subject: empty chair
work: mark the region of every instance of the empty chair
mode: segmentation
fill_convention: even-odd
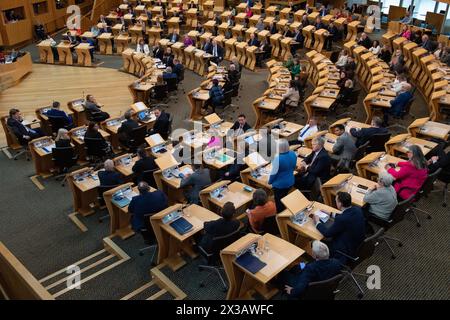
[[[369,144],[366,149],[367,154],[368,153],[377,152],[384,152],[385,150],[385,143],[390,140],[391,134],[389,133],[385,133],[387,134],[375,134],[371,136],[369,140]]]
[[[305,291],[300,298],[302,300],[334,300],[337,292],[338,292],[337,288],[342,280],[344,275],[340,274],[326,280],[314,282],[309,283]]]
[[[73,147],[57,147],[52,149],[52,159],[55,165],[59,170],[59,173],[63,175],[64,177],[71,167],[72,168],[76,164],[78,159],[78,155],[76,155],[75,150]],[[64,182],[65,180],[64,178],[62,185],[64,186]],[[58,176],[57,179],[59,178]]]

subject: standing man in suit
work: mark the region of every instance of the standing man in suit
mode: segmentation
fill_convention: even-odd
[[[131,132],[135,129],[139,127],[139,125],[136,121],[132,119],[132,111],[128,109],[125,113],[124,118],[125,116],[125,122],[122,123],[118,130],[119,140],[122,145],[127,146],[129,145],[129,142],[131,138]]]
[[[207,38],[203,47],[202,46],[202,50],[209,54],[212,54],[212,48],[211,39],[209,38]]]
[[[154,158],[148,155],[146,150],[144,149],[146,148],[138,148],[137,152],[139,159],[134,165],[132,168],[132,170],[136,177],[136,182],[138,183],[142,181],[143,181],[143,172],[146,171],[158,169],[157,168]],[[145,182],[149,183],[148,181]]]
[[[115,171],[114,164],[113,160],[109,159],[104,162],[104,170],[98,172],[99,181],[101,186],[116,186],[120,185],[124,183],[123,179],[120,173]]]
[[[210,172],[208,168],[204,168],[202,164],[195,164],[194,166],[195,170],[192,174],[188,175],[181,180],[180,188],[184,188],[190,186],[192,186],[190,190],[186,192],[186,198],[190,204],[199,204],[199,192],[207,186],[211,184]]]
[[[179,41],[180,37],[178,32],[175,28],[173,32],[174,33],[169,34],[168,38],[171,43],[175,43]]]
[[[357,148],[358,147],[369,141],[372,136],[378,134],[387,134],[389,129],[382,127],[383,122],[381,118],[376,116],[372,118],[372,120],[370,128],[364,128],[360,129],[356,128],[350,128],[350,134],[357,139],[355,144]]]
[[[60,104],[57,100],[52,103],[52,108],[45,113],[48,117],[59,117],[64,119],[65,123],[64,128],[69,129],[73,128],[73,121],[71,116],[67,115],[67,113],[60,109]]]
[[[252,33],[250,36],[250,38],[248,42],[249,47],[250,46],[254,46],[259,47],[260,43],[260,42],[257,38],[255,33]]]
[[[330,176],[331,159],[324,147],[325,142],[322,137],[317,137],[312,140],[312,148],[313,152],[303,160],[302,164],[302,168],[303,174],[297,178],[296,187],[301,190],[310,190],[318,177],[323,183],[328,180]]]
[[[212,45],[212,52],[213,58],[211,59],[214,63],[218,64],[223,60],[224,56],[224,49],[220,46],[216,40],[213,40]]]
[[[352,205],[351,195],[346,192],[338,192],[336,198],[336,205],[337,209],[341,210],[342,214],[334,214],[334,221],[332,225],[328,227],[320,220],[319,216],[314,215],[313,218],[316,227],[322,234],[326,238],[332,238],[329,244],[332,257],[337,259],[346,264],[347,258],[339,253],[339,251],[350,256],[355,256],[356,252],[358,248],[364,240],[365,234],[365,219],[361,208]]]
[[[345,127],[342,123],[334,127],[334,133],[338,137],[333,146],[332,150],[333,152],[332,159],[336,161],[338,167],[348,167],[355,154],[357,147],[356,149],[355,143],[351,135],[345,131]]]
[[[159,212],[163,210],[168,207],[168,202],[167,197],[162,191],[156,190],[150,193],[150,187],[145,181],[140,181],[138,187],[139,195],[132,198],[128,208],[129,213],[131,213],[132,217],[131,222],[133,230],[140,233],[142,229],[147,229],[144,219],[150,219],[150,216]],[[149,217],[145,217],[146,214]]]
[[[168,138],[170,122],[169,123],[170,117],[171,116],[167,113],[158,108],[157,107],[154,111],[155,117],[156,115],[156,120],[153,127],[150,131],[149,133],[150,135],[158,133],[162,136],[162,138],[166,139]]]
[[[240,114],[238,117],[238,119],[233,125],[230,129],[234,131],[234,136],[238,136],[244,133],[250,129],[251,129],[251,127],[246,121],[246,117],[244,114]]]
[[[7,120],[7,126],[10,127],[21,144],[43,136],[44,134],[40,128],[32,129],[22,124],[23,120],[21,113],[19,109],[13,108],[9,110],[9,117]]]
[[[340,261],[330,257],[329,247],[324,243],[318,240],[314,240],[312,243],[312,256],[315,260],[306,264],[300,273],[295,273],[295,274],[284,272],[280,275],[280,281],[284,286],[284,290],[288,295],[288,299],[299,299],[311,282],[324,281],[330,279],[339,274],[342,267]]]

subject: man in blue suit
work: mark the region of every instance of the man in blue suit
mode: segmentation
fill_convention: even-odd
[[[248,42],[248,46],[254,46],[259,47],[260,45],[260,43],[258,39],[257,38],[255,33],[252,33]]]
[[[139,195],[132,198],[132,199],[129,205],[128,210],[132,215],[132,219],[131,224],[134,231],[139,232],[146,227],[144,219],[145,219],[144,215],[152,215],[161,211],[168,207],[168,202],[167,197],[162,191],[158,190],[150,193],[150,188],[147,182],[141,181],[138,186]]]
[[[202,50],[209,54],[212,54],[212,48],[211,39],[209,38],[207,38],[203,47]]]
[[[391,108],[388,108],[390,109],[384,111],[384,122],[385,126],[388,126],[388,119],[389,115],[391,115],[395,117],[400,117],[402,113],[403,113],[407,106],[409,101],[413,98],[411,91],[412,86],[408,83],[403,83],[401,89],[398,94],[396,98],[390,101]]]
[[[300,297],[308,287],[309,283],[314,282],[327,280],[339,274],[342,266],[339,260],[331,258],[329,258],[329,247],[324,243],[317,240],[312,242],[312,256],[316,260],[305,265],[304,264],[300,264],[301,273],[292,273],[299,270],[290,270],[290,273],[284,272],[282,273],[279,280],[280,284],[284,285],[284,290],[288,295],[288,299],[296,299]]]
[[[211,53],[213,56],[212,61],[217,64],[218,64],[223,60],[224,56],[224,49],[218,44],[216,40],[213,40],[212,47],[212,53]]]
[[[352,206],[352,202],[351,195],[346,192],[338,192],[336,199],[337,208],[343,212],[340,214],[336,214],[332,225],[328,227],[321,221],[317,215],[312,216],[316,226],[325,238],[331,238],[329,243],[331,256],[341,261],[341,263],[346,263],[347,259],[345,256],[339,253],[340,252],[353,257],[356,255],[358,248],[363,241],[365,236],[365,219],[361,208]]]
[[[65,122],[65,128],[67,129],[71,129],[73,126],[73,121],[71,116],[67,115],[67,113],[60,109],[60,104],[58,101],[54,101],[52,105],[52,108],[45,113],[48,117],[59,117],[64,118]]]

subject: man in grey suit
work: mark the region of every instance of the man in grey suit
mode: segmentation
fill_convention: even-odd
[[[183,188],[189,186],[193,187],[185,194],[190,204],[199,204],[199,194],[202,189],[211,184],[210,173],[209,169],[205,168],[201,165],[194,165],[195,170],[192,174],[187,176],[182,179],[180,187]]]
[[[337,162],[336,167],[344,167],[348,168],[350,162],[353,158],[357,149],[354,140],[350,134],[345,131],[345,126],[341,124],[334,127],[334,132],[338,137],[334,145],[332,150],[333,152],[332,159]]]

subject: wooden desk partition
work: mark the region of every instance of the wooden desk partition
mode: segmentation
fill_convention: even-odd
[[[0,92],[5,89],[16,85],[20,82],[22,78],[32,71],[32,62],[30,53],[27,52],[24,56],[18,58],[17,61],[10,64],[0,64]]]

